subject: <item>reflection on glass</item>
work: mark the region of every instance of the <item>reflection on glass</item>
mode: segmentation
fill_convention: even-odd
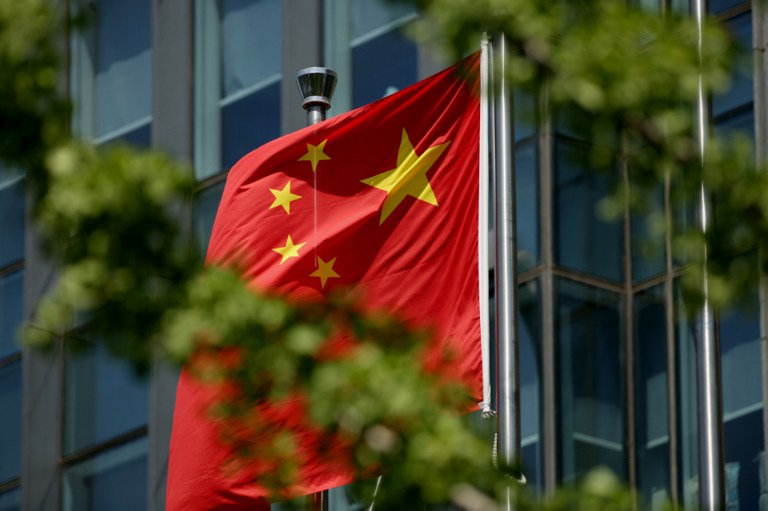
[[[199,254],[204,258],[207,251],[210,236],[220,200],[224,189],[225,184],[223,181],[201,191],[195,198],[193,209],[193,233],[195,246]]]
[[[565,280],[557,280],[557,312],[556,321],[559,379],[559,404],[561,471],[561,480],[572,481],[596,466],[604,465],[623,478],[625,474],[626,459],[624,446],[622,337],[621,330],[620,300],[618,295]]]
[[[530,142],[518,144],[515,154],[516,218],[518,250],[518,271],[524,271],[535,266],[539,262],[538,193],[538,177],[537,146],[534,140]]]
[[[352,51],[353,81],[353,107],[358,107],[376,100],[403,88],[417,81],[417,49],[415,44],[404,36],[398,29],[393,29],[354,46]]]
[[[18,488],[1,493],[0,494],[0,511],[18,511],[21,509],[20,505],[21,497],[21,493],[19,487]]]
[[[758,509],[761,492],[759,458],[763,449],[763,399],[761,386],[762,380],[759,316],[757,305],[759,299],[755,291],[754,309],[723,311],[720,316],[720,326],[724,435],[726,483],[726,493],[729,509]]]
[[[540,368],[541,364],[540,337],[540,329],[541,321],[539,288],[535,280],[519,287],[518,291],[519,311],[518,333],[519,337],[519,370],[521,441],[523,471],[531,487],[540,490],[543,480],[543,468],[540,435]]]
[[[125,133],[149,123],[151,114],[151,65],[152,61],[151,12],[151,2],[147,0],[98,0],[94,60],[96,103],[95,137],[99,139]]]
[[[25,237],[24,230],[25,208],[25,181],[23,172],[10,170],[0,166],[0,219],[2,219],[2,226],[0,230],[0,267],[22,259],[24,255],[24,243]]]
[[[281,134],[280,101],[280,85],[282,78],[282,23],[281,4],[280,0],[197,0],[195,4],[196,13],[195,78],[195,174],[198,180],[227,170],[244,155]]]
[[[753,98],[752,39],[752,16],[750,11],[728,21],[725,25],[739,45],[739,54],[734,62],[734,66],[731,84],[728,90],[724,93],[713,96],[712,101],[712,113],[715,118],[728,111],[752,102]]]
[[[657,509],[670,498],[668,406],[668,384],[665,309],[663,286],[657,286],[637,295],[634,300],[635,330],[635,411],[638,487],[644,508]]]
[[[7,356],[16,352],[20,349],[17,338],[17,333],[23,321],[23,269],[15,272],[0,276],[0,358]]]
[[[554,190],[555,226],[555,255],[557,264],[600,277],[617,281],[622,280],[622,236],[621,223],[617,220],[608,221],[602,218],[598,210],[599,202],[608,195],[615,177],[610,169],[591,169],[586,149],[559,141],[555,147],[555,186]],[[600,170],[607,172],[596,173]]]
[[[17,478],[20,474],[21,440],[21,361],[17,360],[11,364],[0,365],[0,483]]]
[[[645,210],[641,211],[634,211],[631,216],[631,253],[633,280],[638,281],[644,280],[664,272],[666,267],[664,243],[665,243],[664,230],[664,192],[662,186],[658,186],[656,191],[651,196]]]
[[[101,510],[120,511],[140,511],[147,508],[147,439],[144,438],[105,452],[66,468],[63,473],[63,498],[65,511],[97,511]]]
[[[64,455],[71,454],[79,450],[105,441],[145,425],[147,421],[147,410],[148,402],[146,378],[139,378],[127,363],[109,356],[105,349],[99,345],[83,353],[67,354],[65,360]]]
[[[229,169],[241,158],[258,147],[280,135],[280,83],[277,81],[248,95],[243,96],[232,102],[222,105],[221,116],[221,136],[222,169]]]
[[[677,456],[680,464],[680,486],[679,490],[683,505],[687,508],[694,509],[698,504],[698,446],[696,369],[695,346],[695,324],[685,316],[684,304],[679,282],[676,282],[675,295],[677,375],[677,385],[679,390],[678,411],[678,421],[679,435]]]

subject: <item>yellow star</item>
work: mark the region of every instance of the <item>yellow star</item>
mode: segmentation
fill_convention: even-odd
[[[366,179],[362,180],[363,183],[387,192],[387,196],[384,201],[380,218],[380,226],[402,201],[406,196],[410,196],[438,207],[438,203],[427,177],[426,173],[440,156],[450,143],[450,141],[427,149],[423,154],[417,155],[409,139],[405,129],[403,129],[398,155],[396,168]]]
[[[288,259],[292,257],[299,257],[299,250],[307,243],[305,242],[301,243],[295,246],[289,234],[285,246],[272,249],[283,257],[282,258],[279,264],[283,263]]]
[[[324,288],[326,284],[328,278],[338,278],[341,276],[333,270],[333,266],[336,260],[335,257],[328,262],[323,261],[318,255],[317,259],[319,267],[309,276],[312,277],[319,277],[321,280],[321,287]]]
[[[307,153],[297,161],[310,161],[311,163],[313,172],[315,172],[319,161],[330,160],[331,158],[324,153],[324,148],[328,139],[324,140],[317,146],[307,143]]]
[[[269,209],[272,209],[279,206],[282,206],[286,213],[290,214],[290,206],[291,202],[300,198],[301,196],[291,193],[291,184],[289,180],[282,190],[270,189],[275,198]]]

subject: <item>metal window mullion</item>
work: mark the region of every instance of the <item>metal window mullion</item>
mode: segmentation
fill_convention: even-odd
[[[635,425],[636,416],[635,403],[635,386],[634,375],[635,371],[634,342],[634,306],[632,252],[631,225],[631,209],[627,206],[624,211],[623,226],[624,298],[624,356],[626,387],[625,429],[626,435],[626,462],[628,478],[628,482],[631,488],[637,488],[636,444]],[[626,138],[622,132],[621,137],[621,147],[619,157],[619,170],[627,196],[631,193],[628,166],[628,146]],[[636,499],[632,504],[637,505]]]
[[[540,204],[539,215],[541,262],[542,269],[541,282],[541,349],[542,353],[541,384],[542,447],[544,474],[543,488],[546,494],[553,494],[557,485],[557,468],[558,456],[556,383],[555,312],[553,262],[553,186],[553,153],[554,149],[548,87],[545,83],[540,92],[539,163]]]

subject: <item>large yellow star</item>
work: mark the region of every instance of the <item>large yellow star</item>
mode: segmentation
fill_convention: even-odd
[[[410,196],[438,207],[437,200],[427,177],[426,173],[440,156],[450,143],[450,141],[427,149],[423,154],[417,155],[409,139],[405,129],[403,129],[398,155],[396,168],[361,181],[366,184],[387,192],[383,205],[380,218],[380,226],[406,197]]]
[[[327,139],[316,146],[311,144],[307,143],[307,153],[300,158],[299,161],[310,161],[311,163],[313,172],[315,172],[319,161],[330,160],[331,158],[324,153],[324,149]]]
[[[299,257],[299,250],[307,243],[305,242],[295,245],[292,240],[290,235],[288,235],[285,246],[281,247],[273,248],[273,250],[282,256],[282,258],[279,264],[283,264],[286,260],[292,257]]]
[[[300,198],[301,196],[291,193],[291,184],[289,180],[282,190],[270,189],[275,198],[269,209],[272,209],[279,206],[282,206],[286,213],[290,214],[290,206],[291,202]]]
[[[321,281],[321,287],[324,288],[326,284],[328,278],[337,278],[341,277],[333,269],[336,259],[335,257],[328,262],[323,261],[318,255],[317,259],[318,263],[318,267],[309,277],[319,277]]]

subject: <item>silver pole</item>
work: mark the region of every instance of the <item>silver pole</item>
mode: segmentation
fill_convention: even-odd
[[[704,245],[704,267],[702,286],[704,300],[696,321],[697,402],[698,406],[699,493],[700,507],[701,511],[715,511],[725,509],[724,478],[723,464],[722,409],[719,340],[715,326],[714,313],[709,297],[707,270],[707,246]],[[706,140],[708,133],[708,99],[704,93],[702,79],[699,75],[697,114],[697,123],[701,161],[703,166]],[[702,183],[697,214],[699,227],[703,233],[707,232],[711,216],[711,206],[707,192]],[[707,0],[695,0],[695,13],[698,29],[698,49],[701,57],[703,39],[703,25],[707,10]]]
[[[326,119],[326,114],[331,105],[331,101],[337,81],[337,76],[335,72],[325,67],[310,67],[300,70],[297,74],[297,83],[303,102],[303,107],[307,112],[307,127],[316,124]],[[329,489],[311,495],[311,508],[316,511],[329,511]]]
[[[303,101],[303,107],[307,112],[307,125],[313,125],[326,119],[326,113],[331,105],[331,100],[337,81],[337,76],[335,72],[325,67],[310,67],[300,70],[297,74],[297,82]]]
[[[768,93],[768,83],[766,53],[768,30],[768,21],[765,7],[762,2],[754,2],[753,7],[754,88],[756,161],[760,169],[768,160],[768,106],[765,101]],[[760,284],[760,327],[762,370],[762,388],[764,399],[768,394],[768,275],[761,271]],[[763,406],[763,435],[764,449],[760,456],[765,457],[765,449],[768,444],[768,406]],[[768,488],[768,471],[761,470],[761,488]],[[761,250],[759,256],[760,265],[768,257],[766,250]]]
[[[497,370],[497,407],[498,462],[502,469],[514,468],[520,459],[519,357],[517,311],[518,307],[516,278],[517,272],[517,247],[515,213],[515,190],[513,144],[512,100],[505,72],[508,50],[505,38],[502,33],[494,43],[496,92],[495,147],[496,224],[495,228],[496,240],[495,289]],[[512,509],[514,503],[509,497],[506,509]],[[516,470],[511,474],[518,479],[523,479]]]

